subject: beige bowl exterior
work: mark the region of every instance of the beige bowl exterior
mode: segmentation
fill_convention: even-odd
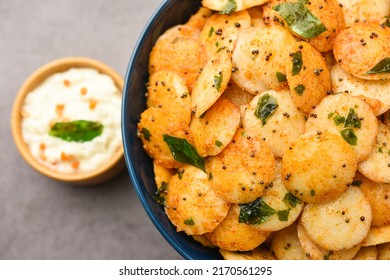
[[[66,174],[54,171],[39,163],[32,155],[29,148],[23,139],[21,125],[22,115],[21,113],[24,100],[27,94],[43,82],[47,78],[53,74],[66,71],[71,68],[92,68],[97,70],[101,73],[106,74],[112,78],[118,88],[122,93],[124,81],[122,77],[110,67],[98,61],[89,58],[79,57],[70,57],[53,61],[39,68],[29,76],[20,89],[14,102],[11,118],[11,127],[14,141],[23,158],[35,169],[42,174],[54,179],[61,181],[85,185],[92,185],[104,182],[119,174],[125,168],[124,153],[122,144],[110,161],[93,171],[74,174]]]

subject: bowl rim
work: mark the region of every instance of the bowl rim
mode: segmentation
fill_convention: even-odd
[[[128,97],[126,93],[129,89],[129,83],[130,75],[133,71],[135,67],[135,59],[141,51],[141,46],[146,40],[146,36],[149,32],[154,24],[156,24],[158,18],[173,2],[169,0],[164,0],[157,8],[151,16],[141,32],[136,44],[135,44],[126,73],[122,97],[122,138],[124,150],[124,154],[127,167],[133,185],[136,191],[137,196],[149,218],[160,233],[171,246],[183,257],[188,260],[193,260],[193,257],[187,253],[185,249],[180,246],[169,234],[160,222],[158,218],[154,215],[146,199],[142,194],[142,187],[138,181],[134,165],[133,164],[131,158],[132,153],[126,144],[128,137],[126,133],[127,129],[127,125],[124,119],[125,117],[126,105],[128,101]]]
[[[124,81],[122,77],[113,69],[104,63],[94,59],[86,57],[63,57],[49,62],[36,69],[23,83],[18,92],[14,101],[11,114],[11,129],[14,141],[17,148],[24,159],[28,164],[40,173],[54,179],[61,181],[75,183],[83,183],[91,181],[99,182],[98,178],[107,175],[106,173],[120,165],[123,160],[124,149],[121,143],[116,152],[109,161],[94,170],[86,172],[71,174],[63,173],[50,169],[37,161],[32,155],[29,148],[23,139],[21,124],[21,109],[25,98],[29,92],[41,84],[46,78],[55,73],[63,72],[72,68],[90,68],[95,69],[100,73],[106,74],[112,78],[119,91],[122,93]]]

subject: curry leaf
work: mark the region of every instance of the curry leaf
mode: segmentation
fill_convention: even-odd
[[[260,98],[255,111],[254,113],[256,117],[262,121],[262,125],[263,127],[266,123],[267,119],[273,115],[278,107],[277,101],[276,98],[268,94],[265,94]]]
[[[343,137],[345,141],[349,143],[350,145],[355,146],[357,145],[358,138],[357,137],[353,130],[354,129],[349,128],[347,129],[343,129],[345,130],[340,131],[341,136]]]
[[[276,211],[264,202],[262,198],[261,197],[250,203],[244,204],[240,204],[240,210],[239,221],[240,223],[253,224],[260,224],[264,222],[270,218],[270,217],[276,213]]]
[[[324,24],[317,17],[313,15],[310,11],[303,3],[297,2],[285,2],[278,5],[272,8],[280,14],[286,22],[292,31],[298,35],[306,39],[314,38],[327,30]]]
[[[293,61],[292,70],[292,75],[294,76],[299,74],[302,68],[303,63],[302,56],[302,52],[300,51],[297,52],[292,54],[292,63]]]
[[[350,108],[349,111],[348,115],[345,121],[344,127],[348,127],[361,128],[361,121],[357,114],[353,108]]]
[[[375,74],[386,73],[390,73],[390,57],[383,59],[370,70],[367,72],[365,73],[368,74]]]
[[[58,122],[54,124],[49,132],[49,135],[55,137],[60,138],[66,141],[71,142],[88,142],[101,135],[103,130],[103,126],[101,123],[83,120],[75,120],[77,121],[65,122]]]
[[[200,156],[194,147],[185,139],[179,138],[164,134],[163,139],[167,144],[175,160],[182,163],[192,165],[206,172],[205,167],[205,162],[204,158]]]

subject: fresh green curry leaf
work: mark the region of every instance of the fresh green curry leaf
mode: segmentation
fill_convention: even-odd
[[[175,160],[179,162],[187,164],[192,165],[206,172],[205,169],[205,162],[204,158],[200,156],[194,147],[185,139],[172,136],[164,134],[163,139],[167,144]]]
[[[390,57],[388,57],[383,59],[370,70],[367,72],[365,73],[368,74],[377,74],[386,73],[390,73]]]
[[[313,15],[307,7],[301,2],[288,2],[279,4],[272,8],[278,12],[283,19],[284,19],[292,31],[298,35],[306,39],[314,38],[327,30],[324,24],[317,17]]]
[[[302,68],[303,64],[302,56],[302,52],[300,51],[297,52],[292,54],[292,63],[293,61],[292,70],[292,75],[294,76],[299,74]]]
[[[271,117],[275,112],[278,107],[277,101],[275,97],[268,94],[265,94],[260,98],[255,111],[254,113],[257,118],[261,120],[263,127],[266,123],[267,119]]]
[[[101,135],[103,130],[103,125],[100,123],[91,121],[81,120],[75,120],[77,121],[65,122],[58,122],[53,125],[49,132],[49,135],[55,137],[60,138],[66,141],[71,142],[88,142]]]
[[[240,204],[240,210],[239,221],[240,223],[253,224],[260,224],[264,222],[270,218],[270,217],[276,213],[276,211],[264,202],[262,198],[261,197],[250,203],[244,204]]]
[[[348,127],[361,128],[361,121],[359,117],[353,108],[350,108],[349,111],[348,115],[345,121],[344,127]]]
[[[341,131],[340,132],[341,136],[343,137],[346,142],[353,146],[356,146],[357,144],[358,139],[356,135],[353,130],[354,129],[348,128]]]

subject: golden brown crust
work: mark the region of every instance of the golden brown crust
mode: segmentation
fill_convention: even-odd
[[[214,156],[221,152],[231,141],[240,123],[240,108],[227,99],[220,97],[210,109],[203,114],[201,118],[193,117],[190,126],[191,131],[194,137],[195,148],[201,156]]]
[[[140,121],[137,126],[138,130],[138,134],[143,143],[143,147],[149,156],[155,160],[157,164],[167,168],[178,168],[183,164],[174,160],[174,159],[168,146],[163,139],[163,135],[165,134],[176,137],[186,139],[189,143],[193,143],[193,141],[188,124],[187,124],[177,119],[180,119],[174,114],[166,114],[160,109],[152,106],[142,113]]]
[[[323,248],[329,250],[347,250],[359,245],[367,235],[370,229],[372,218],[372,213],[370,205],[363,193],[359,188],[352,186],[346,190],[346,192],[337,199],[325,203],[311,204],[307,204],[304,209],[301,216],[301,221],[307,233],[314,242]]]
[[[184,231],[189,235],[201,235],[205,233],[213,231],[222,221],[226,216],[228,212],[230,204],[218,196],[210,186],[207,173],[193,166],[184,166],[180,171],[181,176],[177,175],[170,179],[168,193],[166,199],[166,212],[170,220],[176,227],[178,231]]]
[[[390,225],[390,214],[389,216],[390,208],[390,187],[386,184],[373,182],[358,173],[354,180],[360,184],[360,188],[369,202],[371,206],[373,218],[372,222],[372,226],[378,227],[388,225]]]
[[[294,54],[300,52],[302,56],[302,67],[298,74],[294,74],[292,70],[293,68],[294,57],[290,57],[287,61],[286,70],[287,78],[292,96],[295,103],[302,111],[308,114],[315,108],[331,89],[331,84],[330,73],[328,69],[324,58],[315,48],[308,43],[304,42],[297,42],[291,46],[290,52]],[[300,88],[305,90],[299,90]]]
[[[164,32],[164,34],[159,37],[150,54],[149,67],[149,75],[162,70],[172,71],[180,75],[186,82],[187,87],[191,91],[196,80],[199,74],[199,70],[202,66],[200,52],[200,31],[195,27],[184,25],[179,25],[171,28]]]
[[[211,183],[216,192],[226,200],[233,203],[248,203],[253,201],[262,195],[266,186],[273,181],[275,174],[275,161],[271,151],[266,143],[255,135],[249,135],[242,129],[238,129],[231,143],[220,153],[216,156],[209,158],[206,162],[206,169],[212,174]]]
[[[390,79],[390,73],[370,74],[366,74],[383,59],[390,57],[390,28],[383,25],[382,26],[377,22],[360,22],[352,25],[348,28],[341,31],[336,37],[334,45],[334,51],[335,57],[345,71],[359,78],[370,80]]]
[[[266,240],[270,233],[257,230],[244,223],[239,223],[239,218],[240,206],[236,204],[233,204],[230,209],[226,217],[213,232],[207,234],[207,237],[217,246],[222,249],[232,251],[249,251],[254,249],[264,242]]]
[[[287,83],[279,81],[277,73],[285,74],[288,54],[289,50],[285,47],[293,44],[296,40],[287,30],[280,26],[271,26],[266,28],[258,27],[252,27],[240,32],[235,50],[233,54],[233,66],[234,71],[232,78],[236,84],[245,90],[253,94],[258,94],[270,88],[280,90],[287,87]]]

